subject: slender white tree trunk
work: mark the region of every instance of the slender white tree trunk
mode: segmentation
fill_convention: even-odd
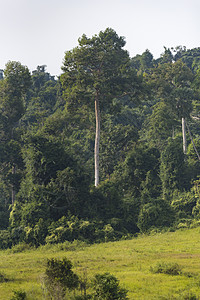
[[[186,154],[187,152],[187,148],[186,133],[186,129],[185,118],[182,118],[182,129],[183,143],[183,153]]]
[[[95,108],[96,126],[95,144],[94,154],[95,164],[95,187],[97,187],[99,183],[99,153],[100,135],[100,113],[99,100],[98,93],[97,93],[95,101]]]

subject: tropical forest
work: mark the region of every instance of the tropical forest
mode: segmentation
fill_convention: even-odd
[[[146,239],[155,234],[176,234],[185,230],[198,229],[200,225],[200,48],[188,49],[183,45],[174,45],[174,49],[164,46],[159,58],[154,58],[149,49],[131,58],[125,47],[126,41],[110,27],[91,37],[83,35],[79,38],[77,47],[64,53],[61,74],[56,77],[47,72],[48,65],[37,65],[33,71],[19,62],[10,60],[0,71],[0,251],[9,251],[23,245],[29,249],[44,247],[57,247],[56,245],[72,245],[101,245],[135,240],[140,236]],[[71,288],[76,286],[76,273],[72,277],[71,262],[67,260],[59,261],[53,258],[48,261],[46,273],[50,274],[57,263],[69,269],[73,280]],[[126,299],[125,290],[118,288],[118,296],[97,296],[93,298],[79,296],[75,299]],[[116,278],[105,272],[104,278],[97,274],[95,279],[100,291],[100,280],[111,280],[116,284]],[[16,291],[12,299],[23,299],[23,292]],[[129,299],[157,299],[143,296],[137,297],[137,293]],[[32,299],[72,299],[53,296],[55,298],[29,298]],[[180,299],[167,297],[158,299]],[[182,299],[200,299],[187,297]]]

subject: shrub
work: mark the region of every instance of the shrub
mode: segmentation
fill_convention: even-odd
[[[7,230],[0,230],[0,249],[5,249],[11,247],[12,243],[12,240],[10,232]]]
[[[11,233],[12,246],[13,245],[15,245],[19,243],[24,241],[25,239],[25,233],[24,228],[23,226],[19,226],[19,227],[12,228]]]
[[[26,244],[25,242],[20,242],[19,244],[12,246],[11,250],[9,250],[13,253],[19,253],[29,250],[33,248],[30,244]]]
[[[141,232],[146,232],[153,227],[161,228],[162,227],[169,227],[174,221],[174,213],[171,208],[169,203],[165,200],[161,199],[148,199],[149,203],[144,204],[141,208],[138,218],[138,228],[139,228]]]
[[[179,218],[191,218],[192,214],[193,211],[196,206],[197,202],[197,198],[193,192],[191,190],[190,192],[186,192],[178,193],[178,195],[174,195],[172,200],[171,205],[174,210]]]
[[[114,276],[108,273],[103,273],[105,274],[99,274],[95,275],[94,281],[93,284],[95,291],[94,296],[93,294],[93,299],[109,300],[113,299],[117,300],[121,300],[128,299],[127,296],[127,290],[119,286],[119,280]]]
[[[13,291],[14,294],[10,300],[23,300],[27,299],[26,292],[22,291],[23,290],[19,290],[17,291]]]
[[[171,275],[180,275],[181,273],[181,267],[176,263],[159,263],[153,267],[150,268],[150,271],[153,273],[161,273]]]
[[[71,261],[70,261],[65,258],[63,260],[59,260],[53,258],[47,261],[47,266],[45,274],[46,276],[45,280],[45,284],[50,295],[50,297],[52,297],[55,299],[63,299],[65,295],[67,289],[72,290],[78,287],[79,282],[78,277],[72,270],[72,265]]]
[[[56,222],[52,222],[48,229],[48,234],[46,238],[46,243],[61,243],[67,240],[68,241],[72,241],[75,239],[93,241],[95,237],[96,225],[94,222],[91,222],[80,219],[78,217],[71,215],[67,217],[64,216],[57,221]]]
[[[105,225],[103,229],[105,236],[105,242],[112,241],[116,240],[115,239],[115,233],[113,228],[110,224],[106,224],[108,225]]]
[[[7,277],[6,279],[6,276],[2,273],[0,273],[0,283],[9,281]]]
[[[182,299],[184,300],[198,300],[199,298],[194,294],[190,292],[187,293],[182,296]]]

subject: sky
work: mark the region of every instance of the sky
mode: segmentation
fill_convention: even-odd
[[[200,47],[200,0],[0,0],[0,19],[1,23],[0,30],[0,69],[5,69],[5,64],[9,61],[18,61],[27,66],[32,71],[36,69],[38,65],[46,65],[49,73],[56,76],[60,75],[65,52],[71,50],[78,45],[78,38],[85,34],[90,37],[109,27],[115,30],[119,36],[125,37],[126,43],[125,49],[129,51],[130,57],[141,54],[147,49],[153,54],[154,58],[158,58],[164,50],[164,46],[168,48],[182,45],[189,49]]]

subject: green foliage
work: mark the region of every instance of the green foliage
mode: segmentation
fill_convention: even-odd
[[[156,234],[146,235],[143,234],[131,239],[124,241],[116,241],[113,243],[102,243],[80,248],[78,247],[76,251],[69,249],[61,249],[59,245],[51,245],[39,247],[38,249],[30,249],[24,253],[13,254],[9,251],[0,251],[1,271],[5,271],[13,279],[6,283],[1,284],[0,295],[0,299],[9,299],[20,279],[20,289],[27,291],[27,297],[33,299],[43,299],[44,297],[38,280],[44,272],[46,259],[56,258],[60,260],[67,255],[74,262],[75,266],[74,272],[82,279],[83,270],[87,270],[88,284],[95,274],[107,272],[116,276],[120,279],[120,286],[124,286],[129,290],[127,295],[131,299],[147,299],[152,300],[156,299],[158,295],[164,299],[168,299],[172,298],[181,299],[185,296],[191,294],[200,297],[199,284],[199,274],[200,268],[198,255],[200,246],[199,227],[194,229],[184,229],[173,232],[168,230]],[[151,265],[153,267],[159,262],[165,262],[167,265],[176,263],[183,267],[181,276],[174,276],[161,273],[154,274],[149,271]],[[66,299],[73,298],[74,291],[67,292]],[[88,293],[92,294],[92,287],[89,286]],[[78,296],[81,292],[77,289],[74,293]]]
[[[46,238],[46,242],[51,243],[58,243],[66,241],[72,241],[78,239],[82,240],[87,239],[91,241],[94,239],[95,226],[88,221],[80,220],[79,221],[78,217],[72,215],[72,216],[67,217],[63,216],[62,218],[55,222],[52,222],[48,229],[49,234]]]
[[[57,142],[39,135],[34,135],[26,141],[28,145],[23,154],[26,165],[26,171],[25,178],[21,181],[21,185],[17,200],[11,211],[10,220],[11,226],[19,226],[32,227],[30,232],[34,242],[34,239],[42,241],[42,236],[37,229],[39,220],[56,220],[71,211],[71,213],[80,214],[84,214],[83,203],[85,204],[88,196],[87,180],[85,175],[81,173],[77,166],[77,164],[71,156],[65,149],[64,146]],[[31,236],[29,233],[28,243],[30,242]],[[45,226],[43,231],[45,231]]]
[[[108,28],[103,32],[102,30],[97,37],[97,34],[91,38],[89,38],[84,35],[79,39],[79,46],[71,51],[66,51],[63,69],[64,72],[61,77],[61,81],[65,91],[65,95],[70,102],[67,104],[73,107],[75,98],[80,104],[80,100],[85,101],[92,104],[96,91],[98,92],[104,104],[103,109],[110,105],[110,100],[120,95],[125,91],[127,92],[134,87],[138,86],[138,80],[134,71],[129,68],[129,57],[128,52],[123,49],[125,42],[124,37],[119,37],[113,29]]]
[[[123,37],[119,37],[113,29],[108,28],[103,32],[102,30],[97,37],[96,35],[89,39],[85,34],[79,40],[79,46],[70,51],[66,52],[65,56],[64,65],[61,69],[65,72],[61,75],[60,80],[63,88],[63,92],[67,105],[67,109],[73,112],[76,107],[82,107],[82,105],[87,105],[91,109],[92,105],[95,101],[96,134],[95,137],[95,186],[99,185],[99,151],[100,129],[100,111],[104,113],[109,111],[115,98],[123,97],[128,94],[131,99],[138,100],[138,94],[140,94],[141,84],[141,79],[136,74],[134,69],[130,65],[130,59],[127,51],[122,48],[125,46],[125,41]]]
[[[14,295],[9,299],[11,300],[26,300],[27,298],[26,292],[21,290],[20,290],[13,291]]]
[[[185,159],[182,148],[182,136],[178,136],[173,139],[169,139],[167,145],[161,155],[160,177],[162,182],[163,197],[167,198],[172,196],[173,191],[177,190],[182,191],[191,189],[190,179],[191,181],[190,176]]]
[[[72,241],[66,241],[62,243],[53,244],[49,243],[44,244],[46,245],[41,245],[40,248],[41,249],[44,251],[49,250],[49,249],[53,251],[53,252],[62,251],[72,251],[83,250],[85,248],[90,246],[91,245],[86,242],[78,240],[74,240]]]
[[[130,151],[126,157],[123,167],[121,176],[117,175],[118,176],[117,181],[119,180],[121,186],[135,197],[139,197],[148,193],[148,196],[155,198],[159,196],[160,192],[160,181],[158,173],[159,163],[159,151],[156,149],[147,147],[145,144],[141,143],[134,147],[132,151]]]
[[[72,290],[78,287],[79,281],[78,277],[72,270],[72,265],[71,261],[70,261],[65,258],[62,259],[64,260],[60,260],[52,258],[47,261],[47,265],[45,273],[46,277],[45,278],[45,283],[49,293],[52,298],[53,295],[54,299],[63,299],[65,295],[67,289]]]
[[[164,51],[165,49],[164,53],[162,53],[160,58],[158,59],[159,63],[163,64],[167,63],[171,63],[173,60],[173,56],[171,51],[168,47],[167,49],[164,45]]]
[[[12,239],[11,234],[9,230],[0,230],[0,249],[6,249],[11,247],[12,243]]]
[[[19,131],[19,121],[23,115],[25,111],[24,104],[27,92],[31,84],[31,78],[30,73],[27,67],[23,66],[19,62],[9,61],[6,65],[4,72],[4,78],[1,82],[0,87],[0,125],[1,145],[0,149],[1,163],[2,168],[1,169],[0,174],[2,182],[9,188],[10,192],[8,204],[12,203],[13,204],[15,200],[15,196],[19,189],[20,181],[22,177],[23,162],[21,154],[21,141]]]
[[[189,117],[192,110],[192,106],[193,92],[191,88],[191,84],[194,77],[192,71],[180,60],[174,63],[168,62],[169,63],[160,64],[155,68],[151,70],[151,74],[147,77],[147,81],[152,90],[154,98],[158,101],[162,100],[168,105],[168,109],[172,112],[171,120],[173,116],[176,120],[176,118],[180,120],[183,117]]]
[[[94,281],[93,284],[95,291],[93,298],[94,299],[104,299],[106,300],[117,299],[115,300],[119,299],[123,300],[124,299],[128,299],[127,294],[127,290],[123,288],[121,288],[119,284],[119,280],[113,275],[112,275],[109,273],[105,273],[103,274],[99,274],[95,275]]]
[[[63,243],[67,241],[71,242],[75,240],[83,241],[91,243],[96,242],[106,241],[110,241],[118,239],[123,236],[123,227],[118,225],[118,219],[111,219],[110,222],[112,224],[104,223],[101,221],[92,221],[81,219],[75,216],[70,216],[66,217],[64,216],[56,222],[52,222],[48,228],[48,234],[45,239],[46,243],[52,244],[59,243]],[[120,233],[119,229],[122,231]]]
[[[168,138],[172,136],[174,127],[178,124],[175,117],[174,113],[168,104],[163,101],[161,101],[157,103],[152,107],[152,112],[151,116],[144,121],[143,127],[145,139],[149,141],[149,146],[158,148],[158,149],[162,150],[164,147]]]
[[[153,67],[154,62],[153,60],[153,56],[149,50],[148,49],[141,55],[136,55],[136,57],[132,58],[131,63],[131,65],[139,71],[145,72],[145,73],[149,71],[149,69]]]
[[[170,205],[166,200],[162,199],[149,199],[148,198],[149,202],[141,206],[140,213],[139,211],[138,221],[137,225],[141,232],[146,232],[152,228],[155,227],[157,228],[168,227],[173,224],[174,220],[174,213]]]
[[[122,203],[120,198],[120,194],[118,191],[114,182],[107,180],[99,184],[98,188],[92,189],[91,192],[91,201],[90,205],[91,213],[96,215],[96,218],[100,219],[105,221],[114,217],[116,218],[121,216],[120,208]]]
[[[150,268],[150,271],[153,273],[161,273],[169,275],[181,275],[182,272],[181,271],[182,268],[176,263],[167,263],[161,262],[163,263],[158,263],[154,266]]]
[[[30,136],[28,137],[27,146],[24,151],[23,155],[27,166],[28,175],[31,176],[35,183],[47,185],[51,179],[56,177],[56,171],[64,169],[66,165],[72,165],[73,161],[71,157],[66,152],[61,144],[55,141],[53,141],[47,137],[43,136],[39,133],[36,135]]]
[[[141,199],[137,198],[134,197],[130,195],[126,195],[123,200],[123,202],[121,208],[121,209],[123,213],[121,220],[121,222],[126,230],[125,235],[126,237],[126,234],[134,234],[138,232],[139,230],[137,223],[138,221],[138,217],[140,209],[141,203]]]
[[[28,93],[26,101],[26,111],[22,118],[21,123],[25,128],[28,126],[33,125],[37,127],[52,113],[54,112],[54,108],[58,99],[58,91],[59,89],[58,82],[54,79],[55,78],[45,71],[46,66],[38,66],[37,69],[33,71],[31,77],[32,81],[32,85]]]
[[[37,225],[38,222],[40,222],[40,219],[47,220],[49,219],[50,215],[48,204],[45,200],[46,199],[41,200],[41,199],[44,194],[45,189],[40,187],[41,186],[35,186],[35,188],[32,193],[31,196],[33,197],[29,198],[29,201],[23,201],[27,199],[25,198],[26,199],[21,198],[19,199],[23,199],[21,202],[19,200],[15,202],[10,213],[10,226],[13,228],[31,226],[32,228]]]
[[[10,251],[12,253],[19,253],[24,252],[31,249],[33,247],[29,246],[31,245],[24,242],[22,242],[13,246],[12,247]]]
[[[199,65],[199,61],[200,53],[199,48],[190,49],[186,49],[186,47],[184,46],[179,46],[174,49],[175,51],[174,59],[176,60],[176,61],[181,59],[193,72],[197,70]]]
[[[7,282],[10,280],[2,273],[0,273],[0,283]]]
[[[101,154],[100,160],[101,174],[101,178],[106,179],[110,178],[117,165],[119,161],[123,161],[125,156],[126,156],[138,138],[138,134],[135,126],[127,125],[121,125],[122,120],[115,121],[113,120],[109,120],[107,115],[104,125],[103,123],[103,128],[101,136],[100,150]],[[115,124],[115,122],[120,122],[119,124]]]
[[[182,298],[184,300],[198,300],[198,298],[195,294],[191,292],[187,292],[186,294],[185,292]]]
[[[63,260],[51,259],[47,261],[47,266],[46,271],[45,273],[49,280],[61,282],[60,283],[67,288],[72,289],[76,288],[78,285],[78,279],[77,275],[73,273],[72,268],[72,263],[68,260],[65,257]]]
[[[8,190],[5,185],[0,183],[0,194],[1,192],[0,201],[0,230],[6,230],[8,226],[9,222],[9,204],[8,206],[9,195]]]
[[[35,246],[71,242],[75,239],[91,243],[98,241],[112,241],[140,232],[147,232],[153,228],[190,226],[197,226],[200,214],[199,186],[200,164],[191,142],[186,156],[182,154],[181,119],[186,117],[197,149],[199,152],[199,103],[200,61],[199,48],[189,50],[181,46],[171,49],[164,47],[164,51],[156,61],[149,50],[131,59],[125,48],[125,38],[118,35],[113,29],[108,28],[90,38],[84,35],[79,39],[77,47],[65,53],[61,75],[57,80],[47,72],[45,65],[38,66],[31,76],[28,68],[19,62],[8,61],[3,74],[0,70],[0,164],[0,249],[12,247],[22,243]],[[94,101],[99,102],[101,114],[101,132],[99,161],[101,182],[96,189],[93,184],[95,122]]]
[[[193,146],[193,143],[191,142],[188,146],[187,156],[188,160],[188,167],[190,174],[191,177],[194,182],[198,177],[200,173],[200,165],[197,153],[195,152],[197,151],[199,155],[200,151],[200,142],[199,138],[194,138],[193,140],[194,144]],[[195,151],[194,146],[195,145],[195,146],[196,150]]]
[[[7,124],[10,134],[15,122],[16,122],[20,119],[24,112],[24,104],[23,99],[31,83],[31,78],[30,73],[27,67],[23,66],[19,62],[9,61],[6,66],[4,73],[5,78],[3,81],[3,92],[2,94],[3,98],[1,99],[2,103],[3,110],[3,114],[7,119]]]
[[[173,197],[171,204],[172,207],[175,211],[178,218],[178,219],[183,218],[192,218],[192,214],[193,214],[197,204],[198,199],[195,194],[194,192],[190,191],[189,192],[185,192],[179,193],[177,196],[176,193]]]

